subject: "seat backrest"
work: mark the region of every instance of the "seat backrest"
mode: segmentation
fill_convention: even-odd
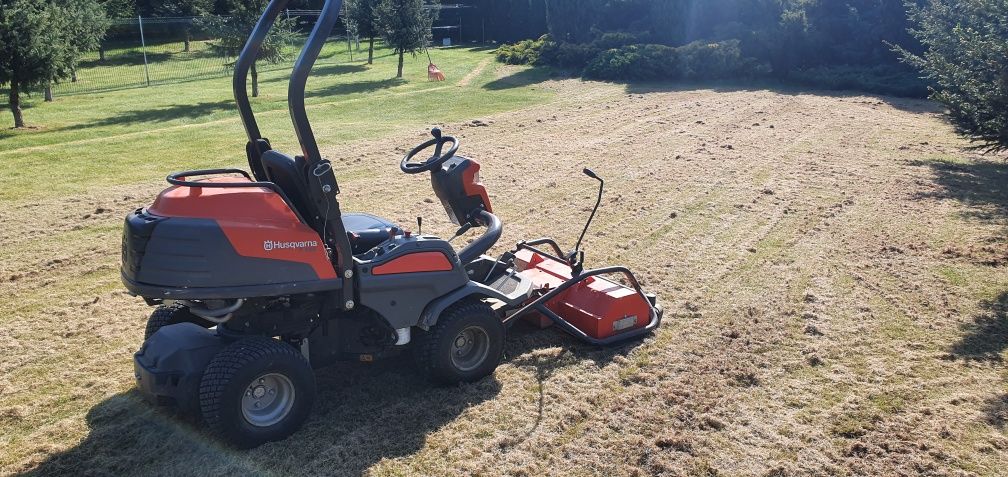
[[[308,221],[310,226],[315,227],[314,220],[318,215],[314,209],[306,181],[305,160],[301,157],[292,157],[273,150],[269,150],[262,154],[262,163],[268,181],[272,182],[282,189],[290,201],[292,206],[296,208],[303,218]]]

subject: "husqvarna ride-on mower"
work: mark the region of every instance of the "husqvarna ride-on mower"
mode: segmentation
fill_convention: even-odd
[[[495,216],[475,160],[455,155],[460,142],[434,129],[433,138],[410,151],[400,164],[407,174],[430,173],[432,188],[461,234],[478,226],[486,231],[458,252],[444,239],[412,232],[371,214],[343,214],[336,196],[340,192],[331,163],[322,158],[305,112],[304,89],[309,72],[337,18],[341,1],[326,0],[318,21],[294,67],[289,88],[289,109],[303,154],[293,157],[273,150],[258,129],[246,92],[246,75],[285,0],[271,0],[235,64],[233,92],[249,139],[246,152],[251,171],[224,169],[178,172],[167,177],[170,186],[148,207],[134,211],[126,218],[122,247],[122,279],[127,289],[156,308],[147,325],[145,342],[134,358],[139,391],[149,400],[199,414],[212,429],[240,448],[287,437],[305,421],[316,395],[313,369],[341,360],[369,361],[411,347],[411,358],[433,380],[449,383],[477,380],[493,372],[501,360],[506,328],[520,318],[543,324],[554,324],[590,343],[605,344],[646,335],[660,324],[661,312],[653,296],[643,292],[633,275],[623,266],[584,271],[580,240],[572,252],[564,253],[550,238],[524,242],[497,258],[484,255],[501,236],[501,221]],[[627,286],[601,277],[608,274],[623,274]]]

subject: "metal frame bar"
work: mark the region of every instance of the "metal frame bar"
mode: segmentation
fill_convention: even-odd
[[[232,85],[233,92],[238,108],[240,117],[250,142],[254,143],[259,140],[263,139],[257,123],[248,97],[247,84],[248,74],[252,65],[257,59],[261,47],[269,31],[272,27],[276,19],[286,6],[289,0],[271,0],[250,35],[235,64]],[[254,173],[256,168],[252,167]]]
[[[320,16],[311,33],[294,66],[288,88],[289,112],[309,171],[322,160],[314,134],[310,125],[305,108],[305,89],[307,80],[314,63],[318,57],[327,38],[337,22],[342,4],[342,0],[326,0],[321,11]],[[287,0],[273,0],[286,2]]]

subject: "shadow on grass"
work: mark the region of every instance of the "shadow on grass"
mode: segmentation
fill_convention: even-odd
[[[551,68],[539,67],[532,67],[520,70],[510,75],[493,80],[483,86],[484,89],[493,91],[524,87],[544,82],[550,79],[558,77],[559,73]]]
[[[684,92],[702,90],[707,90],[720,93],[769,91],[777,94],[788,95],[812,95],[839,98],[857,99],[868,104],[879,105],[885,104],[903,111],[919,114],[941,114],[944,110],[939,104],[925,99],[890,96],[855,90],[832,90],[792,84],[780,81],[761,79],[730,81],[724,80],[648,82],[630,82],[626,84],[626,93],[631,94],[642,94],[664,92]]]
[[[192,104],[178,104],[159,108],[129,111],[119,115],[105,118],[96,121],[70,126],[62,129],[68,130],[83,129],[95,127],[140,123],[165,122],[178,119],[188,118],[193,119],[202,117],[222,111],[229,111],[235,108],[233,100],[223,100],[214,102],[203,102]]]
[[[362,72],[367,70],[366,64],[332,64],[328,65],[318,65],[313,68],[311,74],[311,78],[333,75],[338,75]],[[290,81],[289,73],[280,76],[264,79],[260,78],[260,84],[267,83],[281,82],[286,83]]]
[[[138,50],[107,56],[105,60],[97,59],[93,59],[81,61],[78,66],[78,70],[82,70],[86,68],[105,67],[142,66],[145,64],[143,51]],[[174,58],[172,52],[156,52],[148,51],[146,55],[147,63],[152,65],[161,62],[165,62]]]
[[[959,163],[943,161],[912,162],[911,165],[927,165],[932,169],[938,188],[934,191],[921,195],[921,198],[938,199],[953,199],[971,208],[970,215],[983,221],[1001,221],[1008,217],[1008,190],[1005,186],[1008,182],[1008,163],[1001,161],[978,160],[967,163]]]
[[[337,365],[317,372],[318,393],[312,413],[303,428],[286,440],[246,451],[232,449],[210,436],[194,418],[175,415],[169,410],[152,408],[134,391],[118,394],[93,407],[87,415],[90,434],[75,447],[51,457],[23,475],[71,475],[83,473],[97,475],[166,474],[185,475],[241,474],[261,475],[266,472],[286,474],[360,475],[381,459],[410,455],[422,447],[428,434],[450,422],[471,406],[497,396],[501,387],[493,376],[472,384],[453,387],[435,387],[418,376],[404,359],[399,358],[372,365]]]
[[[311,416],[302,429],[286,440],[247,451],[231,449],[208,434],[197,421],[146,404],[134,389],[111,397],[91,408],[86,417],[90,432],[77,446],[54,455],[22,474],[32,476],[85,474],[106,475],[141,474],[299,474],[360,475],[381,460],[412,455],[423,448],[428,435],[453,422],[469,408],[496,397],[503,388],[493,375],[474,383],[447,387],[433,385],[416,373],[407,353],[398,357],[371,364],[339,364],[316,372],[318,393]],[[535,330],[520,322],[509,333],[504,356],[513,366],[532,369],[539,381],[539,405],[532,429],[496,429],[515,434],[508,442],[520,443],[535,431],[544,414],[544,392],[549,377],[557,370],[589,358],[602,364],[640,344],[636,340],[622,346],[603,348],[585,345],[556,330]],[[498,427],[493,416],[469,416],[467,418]]]
[[[981,302],[981,313],[974,317],[972,322],[961,326],[963,334],[959,341],[953,344],[950,351],[955,356],[970,360],[995,362],[999,363],[1003,361],[1001,354],[1008,346],[1008,292],[1003,292],[994,300],[985,300]]]
[[[1008,394],[999,394],[987,400],[984,410],[988,423],[993,426],[1003,431],[1008,429]]]
[[[391,88],[407,83],[403,78],[391,78],[381,80],[370,80],[347,83],[339,83],[330,85],[319,89],[305,92],[307,97],[324,97],[344,95],[359,93],[371,92]]]

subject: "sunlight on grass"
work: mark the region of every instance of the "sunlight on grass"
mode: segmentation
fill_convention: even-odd
[[[201,81],[62,98],[53,103],[32,102],[26,114],[32,124],[45,124],[41,129],[0,132],[0,159],[10,171],[0,177],[0,201],[27,200],[45,195],[82,193],[98,183],[105,185],[128,184],[163,175],[173,170],[243,165],[245,138],[232,101],[229,77]],[[360,62],[317,65],[306,92],[308,112],[322,149],[357,139],[378,137],[406,127],[422,127],[525,107],[548,99],[551,93],[525,86],[487,92],[482,86],[491,78],[495,64],[478,74],[473,82],[463,88],[455,84],[490,57],[489,53],[468,48],[449,48],[432,51],[449,80],[445,82],[426,81],[426,57],[407,58],[404,79],[395,79],[395,63],[386,50],[379,50],[374,66]],[[287,71],[270,71],[260,75],[260,97],[252,100],[261,129],[277,149],[294,152],[298,149],[287,111]]]

